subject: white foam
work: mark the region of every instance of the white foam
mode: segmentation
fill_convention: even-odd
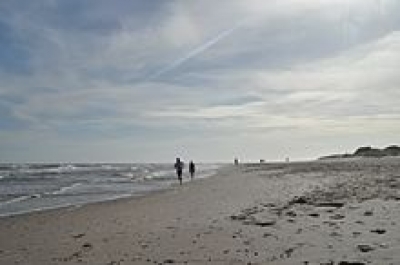
[[[133,178],[135,178],[135,174],[132,172],[128,172],[126,173],[121,173],[120,175],[125,178],[135,179]]]
[[[151,180],[155,178],[151,175],[147,175],[142,178],[145,180]]]
[[[74,183],[74,184],[60,188],[60,190],[52,192],[51,194],[56,195],[64,194],[65,193],[77,187],[82,185],[82,183]]]
[[[118,167],[110,165],[101,165],[101,169],[106,170],[115,170],[120,169]]]
[[[72,203],[65,203],[57,204],[50,206],[48,206],[32,208],[24,210],[17,210],[4,213],[0,213],[0,217],[13,216],[31,213],[34,212],[38,212],[58,209],[67,208],[71,207],[71,210],[80,208],[85,205],[101,202],[112,201],[124,198],[134,197],[135,195],[134,194],[126,193],[127,194],[122,194],[109,197],[110,198],[106,198],[84,201],[86,202]],[[26,196],[28,200],[30,196]]]
[[[71,172],[73,183],[66,183],[55,181],[56,191],[52,185],[48,188],[44,187],[42,192],[42,187],[34,188],[33,192],[40,192],[41,194],[36,194],[9,198],[9,201],[0,202],[0,216],[18,213],[44,210],[63,207],[66,201],[68,205],[77,205],[123,197],[121,193],[128,194],[125,196],[139,196],[144,195],[154,190],[167,188],[175,183],[176,177],[173,168],[166,165],[150,165],[146,164],[137,166],[105,164],[103,165],[80,165],[62,164],[49,168],[29,168],[22,166],[17,167],[18,173],[23,173],[27,171],[31,171],[37,173],[47,171],[60,172],[59,174],[32,176],[32,180],[46,178],[55,179],[67,177],[62,172]],[[206,177],[213,174],[218,166],[199,164],[195,179]],[[30,176],[27,176],[19,185],[30,187]],[[114,168],[119,169],[115,172],[109,171],[105,174],[97,175],[98,170],[103,169],[103,173]],[[88,174],[79,175],[80,172],[93,171]],[[185,175],[185,181],[189,181],[188,175]],[[7,173],[0,172],[8,178]],[[5,177],[0,175],[0,179]],[[65,186],[60,188],[60,184]],[[75,180],[74,177],[80,177]]]

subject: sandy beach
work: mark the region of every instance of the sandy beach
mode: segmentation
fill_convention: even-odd
[[[371,158],[297,163],[247,164],[222,168],[215,176],[178,186],[140,198],[132,198],[75,207],[0,218],[0,265],[16,264],[38,265],[53,264],[102,264],[106,265],[127,264],[326,264],[352,265],[369,264],[400,264],[400,158]]]

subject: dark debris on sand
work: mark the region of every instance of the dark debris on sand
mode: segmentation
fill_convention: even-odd
[[[248,208],[235,215],[231,215],[231,220],[238,221],[245,225],[273,228],[278,233],[263,232],[261,237],[266,238],[273,237],[277,240],[284,240],[285,234],[278,231],[283,227],[293,227],[294,234],[303,234],[309,231],[318,231],[325,229],[338,230],[326,232],[328,236],[334,237],[338,241],[345,240],[346,233],[350,234],[350,239],[355,240],[354,249],[362,255],[378,250],[378,245],[363,244],[363,242],[356,242],[368,236],[368,232],[380,235],[386,234],[387,230],[382,227],[368,229],[369,222],[379,217],[379,212],[375,208],[358,210],[363,203],[372,200],[378,199],[383,202],[390,201],[398,201],[400,197],[398,190],[400,186],[400,176],[395,172],[400,172],[400,163],[385,164],[380,161],[363,161],[355,163],[351,162],[329,163],[321,165],[312,165],[316,168],[300,168],[300,171],[296,171],[296,164],[284,172],[280,176],[287,174],[297,175],[301,172],[305,175],[309,172],[321,178],[332,178],[322,184],[284,202],[261,202],[257,206]],[[371,262],[341,260],[338,256],[336,261],[329,261],[325,263],[312,263],[312,264],[341,265],[364,265]],[[279,257],[284,260],[290,257],[294,249],[288,245]],[[354,222],[358,224],[362,232],[349,229]],[[258,168],[254,166],[247,169],[253,171],[260,171],[267,166],[263,165]],[[297,227],[305,222],[311,221],[309,230],[305,227]],[[354,221],[355,213],[363,220]],[[280,223],[283,219],[289,223]],[[328,248],[334,250],[335,246]],[[307,261],[303,264],[311,264]],[[345,254],[341,258],[346,258]]]

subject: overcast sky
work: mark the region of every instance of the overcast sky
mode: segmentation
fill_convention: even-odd
[[[362,145],[381,147],[400,143],[400,0],[209,0],[194,1],[180,0],[50,0],[26,1],[3,0],[0,4],[0,162],[76,162],[167,162],[179,157],[201,161],[232,161],[235,156],[243,160],[259,160],[309,159],[332,153],[350,152]]]

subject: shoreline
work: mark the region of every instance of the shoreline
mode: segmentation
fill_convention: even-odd
[[[152,196],[156,194],[166,192],[179,186],[179,182],[168,185],[162,188],[145,191],[132,194],[121,195],[120,197],[110,198],[102,200],[96,201],[90,201],[79,204],[56,205],[53,207],[49,207],[37,209],[33,209],[21,212],[10,213],[4,214],[0,214],[0,220],[6,218],[23,217],[27,215],[34,214],[38,214],[53,211],[58,211],[58,210],[62,211],[66,210],[69,211],[98,204],[118,203],[119,201],[132,200],[138,200],[145,197]],[[206,179],[211,178],[218,173],[219,169],[217,169],[215,173],[208,176],[192,180],[183,181],[183,185],[187,185],[193,182],[193,181],[197,182]],[[221,168],[226,167],[222,166]]]
[[[74,199],[74,196],[79,196],[79,194],[75,195],[72,195],[73,200],[57,201],[57,197],[52,197],[53,194],[59,194],[56,192],[46,192],[43,194],[39,194],[25,195],[0,202],[0,207],[4,207],[0,213],[0,218],[4,218],[10,216],[16,216],[29,214],[35,212],[39,212],[48,211],[66,208],[76,208],[98,203],[128,198],[136,199],[145,196],[150,196],[155,193],[173,188],[177,183],[179,181],[173,178],[157,182],[152,179],[144,180],[136,184],[127,182],[127,185],[138,185],[133,193],[109,194],[111,195],[94,194],[93,198],[89,193],[87,197],[78,198]],[[199,171],[199,176],[192,181],[187,175],[184,179],[184,183],[188,182],[195,181],[215,175],[219,168],[225,167],[227,165],[219,165],[215,164],[215,169],[208,173],[209,169]],[[43,204],[39,202],[39,204],[32,201],[37,199],[41,200],[43,198],[49,201]],[[67,190],[82,183],[75,183],[70,186],[66,186]],[[139,188],[143,186],[147,188],[141,190]],[[60,191],[66,188],[63,186]],[[19,204],[23,203],[22,208]]]
[[[214,176],[138,198],[126,198],[77,207],[53,210],[18,216],[0,218],[0,264],[184,264],[383,264],[396,264],[400,259],[400,196],[398,189],[400,185],[400,160],[364,160],[360,161],[246,164],[221,168]]]

